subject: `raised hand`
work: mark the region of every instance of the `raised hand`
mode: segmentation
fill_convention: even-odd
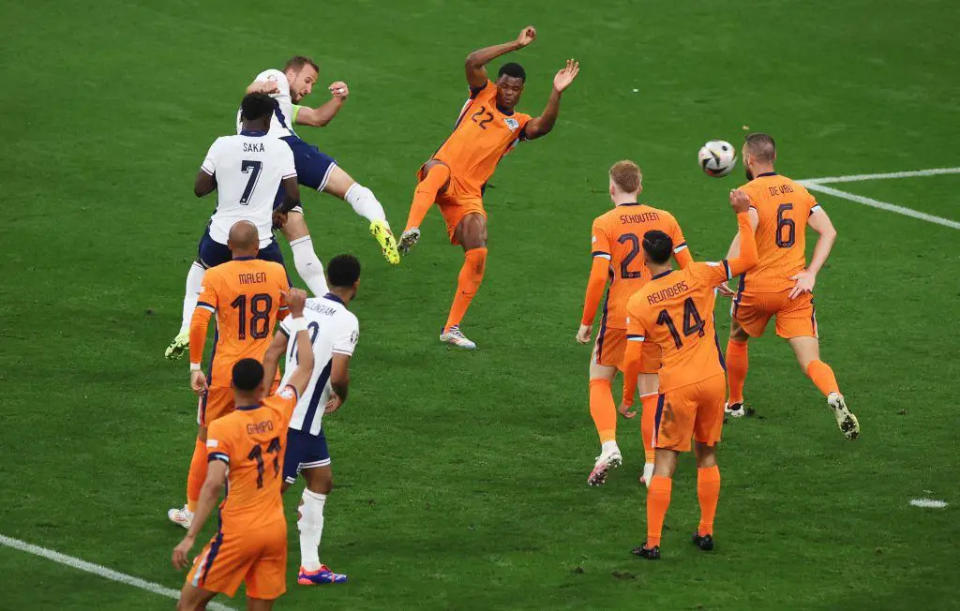
[[[516,40],[517,43],[521,48],[529,45],[535,40],[536,36],[536,29],[532,26],[527,26],[521,31]]]
[[[739,189],[730,191],[729,201],[735,213],[748,212],[750,205],[750,198],[745,192]]]
[[[568,59],[564,68],[559,71],[554,78],[553,85],[554,90],[558,92],[563,92],[573,81],[576,77],[579,71],[579,62],[572,59]]]
[[[349,95],[349,89],[347,84],[342,81],[336,81],[331,83],[328,88],[332,95],[332,97],[344,102]]]
[[[284,294],[285,299],[292,317],[296,318],[302,316],[307,294],[303,289],[295,288],[291,288],[289,292]]]

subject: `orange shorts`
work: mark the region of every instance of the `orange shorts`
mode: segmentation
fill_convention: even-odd
[[[785,339],[803,336],[819,337],[812,294],[806,293],[790,300],[787,291],[772,293],[758,293],[738,295],[731,307],[731,315],[752,338],[762,336],[770,318],[776,315],[776,334]]]
[[[233,596],[241,582],[245,583],[248,597],[270,600],[281,596],[286,590],[285,576],[287,559],[287,532],[285,520],[281,520],[266,528],[258,528],[230,534],[218,532],[195,559],[185,581],[196,587]]]
[[[599,365],[617,367],[622,373],[623,369],[622,363],[627,344],[627,333],[625,329],[619,329],[603,327],[597,337],[593,357],[593,362]],[[659,346],[651,342],[644,342],[642,348],[642,361],[640,373],[657,373],[661,365],[661,350]]]
[[[672,450],[680,452],[691,451],[691,439],[711,446],[720,441],[724,415],[724,405],[726,389],[725,375],[718,374],[699,382],[680,387],[659,395],[655,420],[653,443],[655,448]]]
[[[197,421],[200,426],[206,427],[211,422],[230,413],[235,410],[233,391],[231,387],[210,386],[204,396],[200,397],[198,405],[198,412]],[[279,374],[274,381],[268,394],[273,394],[279,386]]]
[[[483,206],[481,190],[469,185],[457,176],[452,171],[446,187],[436,194],[436,202],[446,225],[448,236],[452,244],[459,244],[455,236],[456,228],[465,216],[472,213],[477,213],[487,217]],[[418,179],[423,180],[423,168],[418,174]]]

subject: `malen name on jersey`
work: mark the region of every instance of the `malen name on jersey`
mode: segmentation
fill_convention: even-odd
[[[263,142],[243,142],[243,152],[265,152],[265,148]]]
[[[264,272],[259,272],[255,273],[244,273],[238,274],[238,280],[240,284],[246,284],[263,283],[267,281],[267,274]]]

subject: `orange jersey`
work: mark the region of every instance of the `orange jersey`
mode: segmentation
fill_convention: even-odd
[[[464,105],[453,132],[433,156],[447,165],[455,176],[471,191],[479,195],[483,186],[492,175],[501,158],[522,138],[524,128],[531,116],[517,112],[508,115],[497,108],[497,86],[489,80],[481,89],[471,91],[471,96]]]
[[[279,392],[264,399],[257,405],[237,406],[236,410],[210,423],[207,438],[208,461],[220,460],[228,465],[228,485],[225,497],[220,506],[221,532],[228,534],[254,531],[276,523],[285,524],[281,499],[282,467],[286,445],[288,424],[298,400],[297,390],[288,385]]]
[[[805,239],[807,219],[818,207],[816,200],[802,185],[786,177],[773,173],[767,173],[759,176],[740,188],[750,196],[751,204],[760,218],[755,232],[759,261],[758,265],[741,279],[741,291],[750,294],[791,290],[796,282],[789,278],[805,268]]]
[[[668,271],[655,277],[636,292],[630,299],[628,305],[628,341],[653,342],[660,346],[662,353],[662,366],[659,372],[660,394],[725,372],[723,358],[715,332],[714,322],[715,286],[730,278],[730,268],[727,261],[709,263],[699,262],[692,263],[682,270]]]
[[[608,259],[610,285],[604,307],[604,326],[618,329],[626,329],[627,302],[632,294],[651,279],[651,273],[644,263],[643,238],[646,232],[654,230],[664,231],[672,240],[674,245],[674,256],[686,250],[687,246],[681,230],[675,218],[668,212],[643,204],[622,204],[596,218],[593,222],[591,244],[593,257]],[[687,262],[688,254],[678,259],[682,268]],[[592,311],[587,313],[591,322],[594,315]]]
[[[206,270],[203,280],[203,289],[198,299],[197,310],[205,309],[216,314],[217,338],[210,370],[209,386],[230,387],[233,364],[244,358],[262,359],[271,341],[280,311],[287,309],[282,293],[290,290],[284,267],[278,263],[250,258],[238,258]],[[194,355],[197,349],[202,356],[202,341],[198,347],[191,338],[191,362],[200,362]]]

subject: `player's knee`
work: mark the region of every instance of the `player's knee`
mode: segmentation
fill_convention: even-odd
[[[282,231],[289,243],[309,236],[309,231],[302,213],[292,211],[287,214],[287,222],[282,226]]]
[[[731,325],[729,338],[735,341],[742,342],[748,342],[749,336],[742,326],[741,326],[734,321]]]

